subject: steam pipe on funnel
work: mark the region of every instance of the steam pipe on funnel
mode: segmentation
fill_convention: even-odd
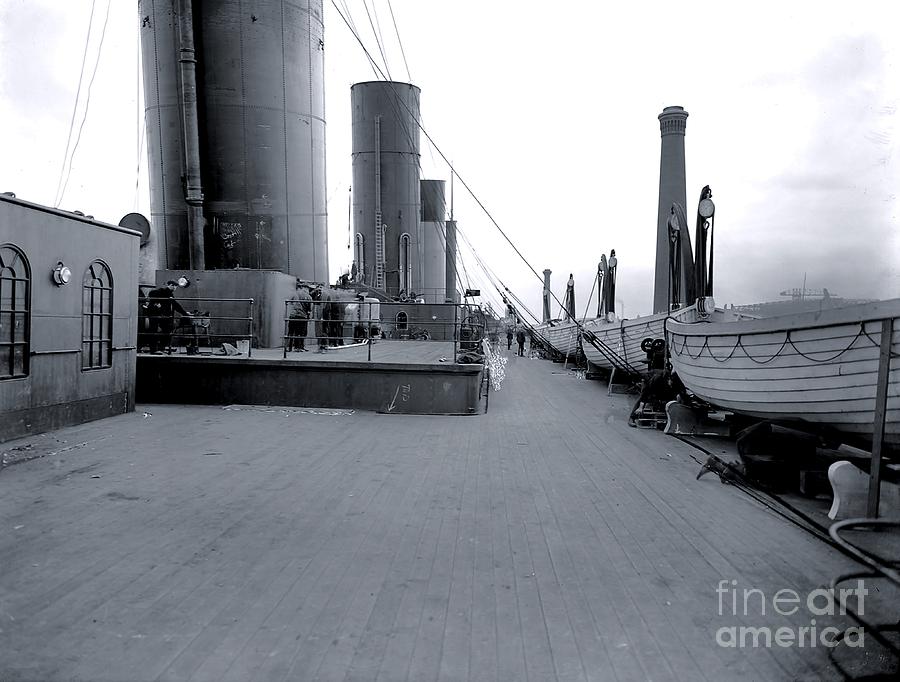
[[[200,161],[200,148],[197,97],[196,62],[194,43],[192,0],[178,0],[178,25],[180,86],[179,95],[182,117],[182,128],[185,164],[184,185],[185,200],[188,205],[188,232],[190,251],[190,265],[192,270],[205,270],[205,255],[203,195]]]

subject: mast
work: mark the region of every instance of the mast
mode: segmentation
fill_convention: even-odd
[[[453,206],[454,172],[451,165],[450,218],[445,223],[445,300],[454,303],[458,303],[456,284],[457,280],[456,257],[457,246],[456,231],[456,225],[453,215]]]

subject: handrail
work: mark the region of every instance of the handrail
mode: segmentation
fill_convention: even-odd
[[[211,349],[211,339],[248,342],[247,355],[252,357],[252,350],[255,338],[254,298],[185,297],[157,299],[141,295],[140,301],[137,348],[148,345],[152,351],[161,347],[171,350],[173,340],[189,339],[186,348],[199,352],[200,339],[205,338]],[[203,303],[220,304],[227,308],[221,312],[230,314],[213,315],[211,309],[199,315],[189,313],[176,318],[175,303],[183,309],[191,308],[193,304]],[[162,303],[172,310],[167,314],[151,314],[146,306],[155,302]],[[228,310],[227,306],[236,304],[246,306],[246,316],[234,315],[234,309]],[[215,330],[215,323],[223,323],[224,329]],[[191,312],[196,313],[202,312],[196,308]]]
[[[352,300],[325,301],[288,299],[284,301],[283,358],[292,350],[307,350],[305,340],[318,342],[319,348],[338,349],[368,344],[367,354],[370,361],[372,353],[371,346],[379,340],[452,342],[454,347],[454,363],[458,361],[461,350],[471,349],[478,352],[480,340],[486,336],[488,326],[478,305],[453,303],[400,305],[398,312],[406,312],[408,317],[398,320],[392,315],[385,319],[384,310],[396,311],[398,304],[392,303]],[[418,319],[414,312],[420,305],[433,319]],[[327,311],[325,307],[329,303],[338,308]],[[451,305],[454,310],[452,320],[448,313]],[[355,310],[348,314],[349,306],[354,306]],[[304,311],[298,314],[297,309]]]

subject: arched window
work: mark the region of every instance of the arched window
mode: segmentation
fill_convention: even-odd
[[[28,375],[30,350],[30,318],[29,314],[30,296],[30,269],[23,251],[11,244],[1,244],[0,249],[0,380],[24,377]]]
[[[357,280],[361,282],[366,282],[365,257],[365,242],[364,235],[357,233],[355,240],[355,261],[357,265]]]
[[[100,369],[110,367],[112,363],[112,302],[113,286],[111,274],[107,265],[98,260],[90,264],[83,277],[83,306],[82,310],[83,328],[82,351],[82,370]]]
[[[411,272],[410,249],[410,235],[404,232],[399,238],[399,259],[398,263],[399,271],[399,288],[408,295],[411,287]]]
[[[407,312],[401,311],[396,314],[396,325],[398,330],[406,330],[408,326],[408,317]]]

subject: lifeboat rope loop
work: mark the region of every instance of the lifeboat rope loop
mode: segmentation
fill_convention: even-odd
[[[626,333],[626,329],[624,325],[621,325],[621,336],[625,339],[632,340],[636,340],[643,335],[643,333],[633,336],[628,333]],[[649,321],[644,324],[642,329],[647,332],[654,333],[652,328]],[[628,328],[631,330],[631,327]]]
[[[804,358],[813,362],[831,362],[847,352],[854,346],[856,342],[864,333],[864,329],[865,323],[860,323],[860,328],[856,335],[844,349],[839,351],[831,357],[822,359],[811,357],[798,349],[794,342],[790,337],[790,331],[787,332],[787,339],[797,354]]]
[[[751,356],[742,342],[742,337],[739,335],[736,346],[740,346],[744,352],[745,356],[753,362],[757,364],[767,364],[780,356],[788,343],[793,344],[790,338],[790,332],[787,332],[785,339],[778,351],[766,360],[759,360]]]
[[[763,360],[753,357],[748,351],[742,340],[743,335],[737,335],[737,340],[728,355],[720,358],[714,355],[709,345],[710,336],[705,336],[703,344],[696,355],[692,355],[687,345],[687,336],[682,335],[681,349],[672,343],[672,352],[676,355],[681,355],[685,353],[693,360],[700,359],[705,349],[710,358],[720,363],[726,362],[732,358],[739,347],[743,350],[745,356],[756,364],[768,364],[781,355],[789,344],[796,354],[812,362],[819,363],[832,362],[852,349],[858,340],[865,335],[876,347],[880,345],[873,340],[866,330],[863,321],[857,333],[846,347],[827,358],[815,357],[800,350],[791,336],[791,330],[785,331],[785,338],[780,348],[771,356],[767,359]],[[900,354],[891,352],[892,357],[898,357]]]
[[[880,347],[880,341],[873,339],[869,332],[865,328],[865,321],[861,325],[862,329],[861,330],[862,332],[872,344],[872,345],[876,347]],[[890,355],[892,359],[900,357],[900,353],[892,351]]]

